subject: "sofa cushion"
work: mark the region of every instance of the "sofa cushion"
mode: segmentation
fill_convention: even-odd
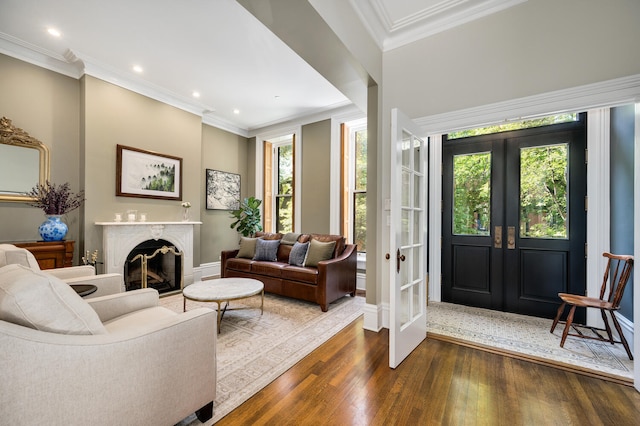
[[[261,238],[265,240],[278,240],[282,239],[283,235],[284,234],[278,233],[272,233],[260,231],[255,233],[255,237]]]
[[[289,264],[296,266],[303,266],[304,262],[308,249],[310,243],[302,243],[296,242],[291,250],[289,257]]]
[[[252,259],[255,255],[256,246],[256,242],[257,238],[241,237],[240,243],[240,247],[237,255],[235,256],[238,258],[243,258]]]
[[[256,242],[256,248],[255,255],[252,260],[261,261],[277,261],[277,256],[278,248],[280,244],[280,240],[268,240],[258,239]]]
[[[16,324],[42,331],[63,334],[103,334],[107,332],[97,314],[86,301],[81,298],[68,284],[49,274],[20,265],[13,264],[0,268],[0,319]]]
[[[336,243],[335,241],[326,242],[322,242],[315,239],[311,239],[305,260],[304,261],[304,266],[307,267],[311,266],[316,268],[319,261],[327,260],[332,258]]]
[[[251,272],[251,265],[255,262],[251,259],[237,258],[229,258],[226,263],[226,268],[232,270],[240,271],[245,272]]]
[[[317,285],[318,281],[318,277],[319,273],[317,268],[309,268],[293,266],[290,265],[282,269],[282,279],[286,280],[291,281],[301,282],[309,284]]]
[[[251,273],[254,274],[263,275],[271,277],[280,278],[282,269],[289,264],[278,262],[257,261],[252,264],[251,269]]]
[[[303,234],[297,233],[288,233],[283,236],[281,240],[281,244],[292,245],[294,245],[298,240],[298,238]]]
[[[342,254],[344,250],[346,245],[344,237],[340,235],[328,234],[311,234],[310,239],[314,239],[322,242],[326,242],[335,241],[335,249],[332,256],[333,258],[337,257]]]

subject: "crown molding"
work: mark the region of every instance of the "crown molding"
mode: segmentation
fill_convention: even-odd
[[[78,80],[83,74],[82,64],[75,61],[70,61],[64,56],[31,44],[4,33],[0,32],[0,53],[49,70]]]
[[[380,48],[384,52],[391,50],[444,31],[484,17],[527,1],[526,0],[444,0],[401,18],[394,20],[385,5],[383,0],[349,0],[354,10]]]
[[[435,134],[491,125],[503,122],[514,121],[561,113],[584,111],[589,109],[621,105],[640,101],[640,74],[609,80],[512,100],[418,118],[413,120],[428,134]]]

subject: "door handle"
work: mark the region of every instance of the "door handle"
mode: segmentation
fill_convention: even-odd
[[[400,263],[401,261],[404,262],[406,258],[405,259],[405,255],[401,255],[399,249],[397,249],[396,257],[397,263],[397,271],[399,274],[400,270]]]
[[[494,229],[494,248],[499,249],[503,248],[502,247],[502,226],[495,226]]]
[[[515,249],[515,226],[509,226],[508,229],[507,244],[507,248],[511,250]]]

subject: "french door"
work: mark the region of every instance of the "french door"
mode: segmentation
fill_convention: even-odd
[[[586,287],[585,271],[586,213],[585,208],[586,186],[586,116],[581,114],[579,121],[511,132],[447,141],[443,142],[443,204],[442,301],[549,318],[555,315],[559,302],[557,294],[561,292],[584,294]]]
[[[426,142],[419,137],[421,131],[415,123],[397,109],[392,109],[391,142],[393,147],[391,157],[391,189],[389,229],[390,233],[390,252],[387,256],[390,272],[389,366],[395,369],[426,337],[427,328],[426,313],[426,246],[426,216],[427,169]]]

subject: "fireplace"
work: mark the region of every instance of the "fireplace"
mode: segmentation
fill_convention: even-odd
[[[103,250],[105,273],[121,273],[125,278],[128,273],[124,268],[130,253],[140,245],[151,241],[159,245],[161,240],[168,247],[175,247],[175,251],[182,254],[182,269],[183,285],[193,284],[193,240],[194,226],[202,222],[97,222],[95,224],[103,227]],[[180,255],[176,261],[180,263]]]
[[[182,270],[182,253],[168,241],[161,239],[157,240],[148,240],[136,246],[127,257],[124,268],[124,279],[126,291],[144,288],[154,288],[161,294],[178,292],[182,289],[183,283]]]

